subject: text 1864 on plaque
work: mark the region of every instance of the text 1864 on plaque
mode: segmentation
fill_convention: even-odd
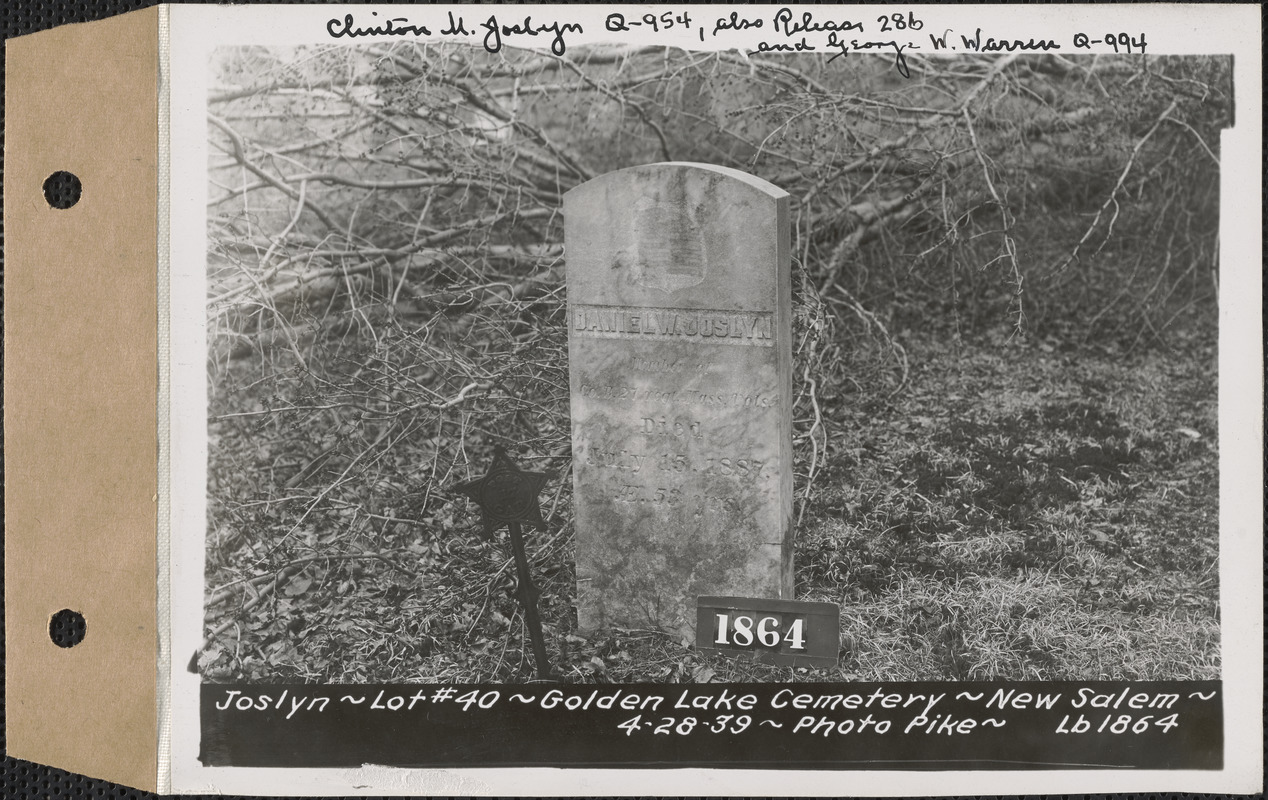
[[[747,656],[764,663],[793,666],[830,667],[837,664],[839,647],[839,607],[832,603],[734,597],[702,597],[697,602],[696,644],[699,649]]]

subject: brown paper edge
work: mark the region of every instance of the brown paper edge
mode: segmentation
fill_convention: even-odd
[[[158,136],[159,8],[150,8],[98,22],[72,25],[10,40],[6,45],[4,374],[6,675],[7,751],[16,757],[152,791],[157,791],[157,610],[156,605]],[[42,195],[43,180],[58,169],[72,172],[83,181],[82,199],[69,210],[52,209]],[[65,607],[85,615],[86,639],[74,648],[58,648],[48,636],[49,617]]]

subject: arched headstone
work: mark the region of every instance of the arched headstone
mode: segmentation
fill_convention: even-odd
[[[788,195],[773,185],[737,170],[703,164],[663,163],[625,169],[601,176],[566,193],[564,200],[579,622],[581,629],[654,627],[692,633],[696,598],[705,594],[792,599],[791,306]]]

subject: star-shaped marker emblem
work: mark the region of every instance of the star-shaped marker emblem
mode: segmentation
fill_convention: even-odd
[[[492,464],[483,476],[454,486],[452,490],[466,495],[479,506],[482,512],[485,531],[490,537],[496,529],[508,524],[521,522],[538,527],[544,527],[538,496],[551,475],[523,470],[509,457],[501,447],[496,447]]]

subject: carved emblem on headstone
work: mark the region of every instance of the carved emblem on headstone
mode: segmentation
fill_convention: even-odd
[[[685,198],[675,198],[664,204],[645,196],[635,204],[634,230],[636,251],[630,269],[630,279],[638,285],[667,292],[672,292],[702,283],[706,278],[708,267],[702,233]]]

